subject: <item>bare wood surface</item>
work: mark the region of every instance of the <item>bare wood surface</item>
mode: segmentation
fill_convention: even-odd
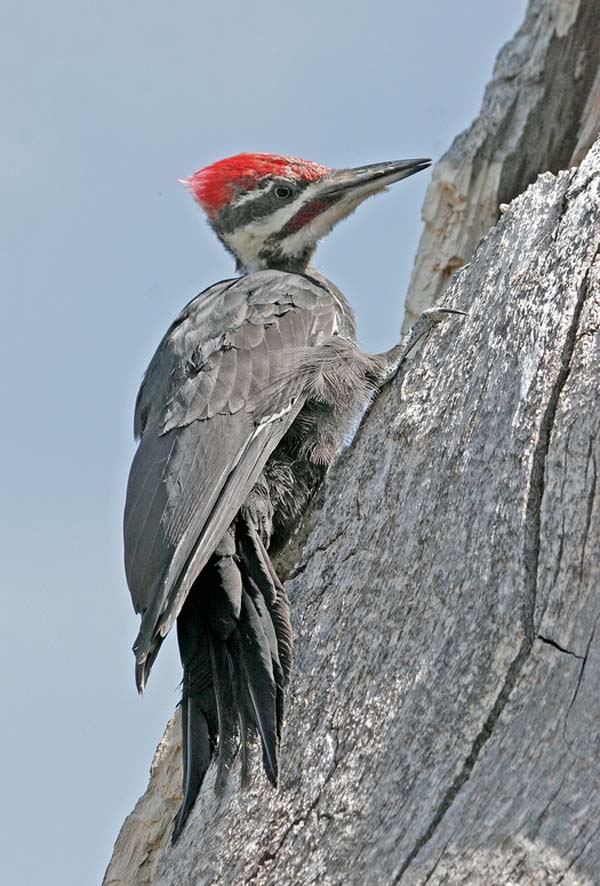
[[[147,789],[125,821],[118,835],[110,862],[103,881],[103,886],[150,886],[154,881],[158,862],[168,842],[171,826],[181,801],[181,731],[179,710],[172,717],[156,750],[150,771],[150,779]]]
[[[486,89],[480,114],[469,128],[456,138],[449,150],[436,164],[423,207],[424,229],[420,241],[407,297],[404,330],[410,328],[419,314],[437,300],[453,274],[471,258],[479,240],[497,222],[500,204],[509,203],[544,171],[556,172],[580,162],[600,131],[600,14],[597,0],[530,0],[524,24],[499,53],[491,80]]]

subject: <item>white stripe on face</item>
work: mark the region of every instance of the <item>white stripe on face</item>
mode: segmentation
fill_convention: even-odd
[[[283,206],[270,215],[252,221],[230,232],[222,234],[222,238],[228,247],[240,261],[246,270],[253,271],[264,268],[264,262],[259,258],[265,243],[273,234],[277,234],[285,225],[306,203],[311,201],[317,195],[319,182],[315,182],[304,189],[293,202]],[[236,203],[236,207],[256,197],[256,190],[243,195]],[[279,183],[272,181],[271,186]]]
[[[323,181],[312,183],[300,193],[293,202],[283,206],[268,216],[248,222],[235,230],[223,234],[222,239],[248,272],[264,269],[268,263],[260,256],[269,238],[280,233],[285,226],[301,209],[319,196],[323,189]],[[372,181],[348,190],[347,194],[342,192],[338,200],[299,229],[277,241],[277,250],[284,257],[293,258],[313,249],[321,238],[328,234],[336,223],[353,212],[364,199],[386,189],[386,185],[378,181]],[[243,196],[236,204],[240,205],[256,195],[256,190]],[[279,182],[271,182],[272,187]]]

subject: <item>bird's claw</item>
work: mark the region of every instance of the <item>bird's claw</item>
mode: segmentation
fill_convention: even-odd
[[[467,312],[458,309],[442,307],[434,307],[424,311],[417,320],[417,324],[420,320],[425,319],[434,326],[446,319],[448,314],[451,314],[463,316],[467,316]]]
[[[421,314],[409,332],[407,340],[404,346],[401,361],[402,363],[420,340],[435,326],[448,319],[450,315],[467,316],[467,312],[458,309],[443,307],[434,307],[426,310]]]
[[[420,340],[430,332],[433,327],[446,320],[451,315],[466,316],[467,312],[458,309],[442,307],[434,307],[426,310],[420,315],[410,330],[405,340],[394,347],[386,354],[380,356],[386,360],[386,367],[379,381],[380,386],[385,385],[395,377],[405,360]]]

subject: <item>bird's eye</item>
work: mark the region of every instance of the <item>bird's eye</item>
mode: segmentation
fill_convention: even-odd
[[[292,193],[292,189],[287,186],[280,185],[274,188],[274,193],[277,198],[281,199],[285,199],[290,197]]]

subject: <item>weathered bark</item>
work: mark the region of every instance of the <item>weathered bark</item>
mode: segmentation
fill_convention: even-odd
[[[424,226],[407,295],[404,328],[408,329],[421,312],[435,302],[455,271],[470,259],[479,240],[497,222],[500,204],[509,203],[544,171],[555,172],[580,162],[600,130],[600,8],[597,0],[530,0],[526,19],[514,38],[500,51],[491,80],[486,89],[481,112],[469,129],[460,135],[436,165],[423,207]]]
[[[167,844],[172,823],[181,802],[181,739],[179,710],[168,724],[156,750],[150,771],[150,781],[147,789],[125,821],[117,838],[112,857],[103,881],[103,886],[150,886],[154,881],[157,865]]]
[[[478,248],[471,265],[455,275],[443,300],[471,311],[468,320],[437,329],[419,356],[377,401],[355,441],[331,473],[310,520],[311,535],[289,585],[297,634],[296,661],[284,739],[282,785],[274,793],[257,770],[252,789],[241,793],[235,773],[223,798],[213,796],[210,777],[176,849],[166,849],[180,784],[178,723],[171,721],[153,764],[149,789],[122,827],[104,886],[230,883],[279,884],[584,884],[600,882],[600,712],[597,689],[600,666],[600,600],[600,511],[596,482],[599,451],[600,264],[600,144],[595,145],[578,172],[544,175],[516,201]],[[581,152],[594,129],[588,117],[569,148]],[[568,35],[586,3],[574,1],[560,28]],[[588,108],[597,102],[598,82],[587,94]],[[467,213],[465,243],[475,211]],[[477,235],[494,224],[495,210]]]

